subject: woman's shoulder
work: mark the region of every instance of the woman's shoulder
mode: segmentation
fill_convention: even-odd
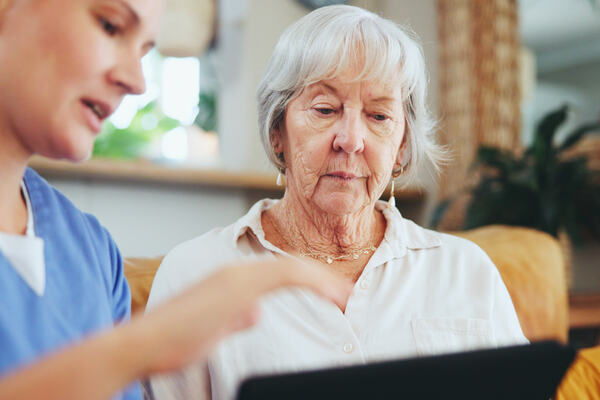
[[[446,232],[442,232],[432,231],[439,237],[442,244],[449,252],[458,253],[466,253],[473,256],[477,256],[481,257],[483,256],[487,257],[486,253],[485,253],[481,247],[474,242],[470,240],[456,235],[452,233]]]
[[[451,233],[437,231],[423,227],[408,219],[404,219],[405,233],[408,237],[409,247],[413,242],[415,247],[419,246],[424,247],[438,248],[445,253],[452,254],[468,254],[472,256],[483,256],[487,257],[485,253],[477,244],[472,241]]]
[[[225,227],[216,228],[197,237],[182,243],[173,248],[164,258],[157,272],[152,288],[148,305],[151,306],[169,297],[195,282],[200,280],[221,268],[235,261],[254,258],[260,255],[260,246],[256,246],[249,231],[262,231],[260,215],[264,209],[275,203],[271,200],[265,198],[252,206],[248,213],[233,223]]]
[[[148,309],[163,301],[192,284],[202,279],[221,268],[225,265],[241,257],[236,245],[234,237],[234,224],[224,227],[216,228],[199,236],[181,243],[167,253],[158,269],[154,279],[148,303]]]
[[[236,249],[232,224],[228,226],[224,227],[215,228],[199,236],[186,241],[179,244],[169,251],[161,264],[160,269],[164,269],[174,273],[185,273],[190,270],[200,274],[203,270],[212,269],[217,266],[213,264],[219,264],[230,258],[237,256],[237,249]]]
[[[47,181],[31,168],[27,168],[24,178],[25,185],[31,202],[36,226],[36,233],[41,233],[45,240],[51,239],[46,236],[55,236],[60,235],[65,236],[72,235],[76,236],[81,240],[97,246],[113,245],[113,241],[108,232],[101,224],[96,217],[91,214],[82,211],[76,206],[61,192]]]
[[[35,170],[27,167],[24,177],[24,182],[29,196],[34,206],[49,208],[57,208],[64,212],[75,213],[82,213],[67,197],[38,174]]]
[[[409,220],[404,220],[405,227],[405,234],[410,237],[407,241],[409,243],[407,247],[415,250],[428,249],[427,254],[430,255],[431,263],[439,267],[457,271],[461,270],[471,274],[478,272],[485,276],[496,275],[497,269],[485,251],[477,244],[472,241],[454,234],[450,233],[435,231],[430,229],[424,228]]]

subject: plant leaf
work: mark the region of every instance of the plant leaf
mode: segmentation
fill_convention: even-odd
[[[453,200],[453,199],[449,198],[451,199],[446,199],[440,202],[436,207],[433,213],[431,218],[430,225],[433,229],[437,228],[443,217]]]
[[[512,170],[516,169],[517,161],[511,152],[488,146],[481,146],[478,150],[475,161],[474,166],[481,165],[486,165],[498,169],[503,174],[507,174]]]
[[[535,138],[535,142],[539,141],[543,142],[547,146],[551,146],[554,136],[559,126],[563,124],[567,118],[568,112],[568,106],[565,105],[551,112],[544,117],[536,127]]]
[[[600,123],[591,123],[579,127],[569,134],[566,138],[561,145],[558,150],[559,153],[569,148],[579,141],[585,134],[596,131],[600,132]]]

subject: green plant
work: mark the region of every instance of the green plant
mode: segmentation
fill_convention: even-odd
[[[213,132],[217,131],[217,95],[215,90],[211,90],[200,91],[198,103],[198,113],[194,123],[207,132]]]
[[[117,128],[109,121],[107,121],[101,133],[95,141],[93,152],[93,157],[100,157],[130,159],[139,158],[148,144],[165,133],[179,126],[179,121],[164,115],[158,106],[156,101],[152,101],[138,111],[127,128],[121,129]]]
[[[581,243],[583,230],[600,239],[600,177],[598,171],[588,170],[586,157],[568,157],[566,151],[574,145],[587,133],[600,130],[600,123],[592,123],[583,125],[570,132],[561,144],[556,144],[554,139],[557,129],[566,121],[569,109],[565,106],[546,115],[537,126],[532,144],[520,156],[509,151],[483,145],[478,151],[473,167],[479,167],[481,178],[476,185],[467,189],[471,195],[471,201],[467,208],[464,224],[465,229],[491,224],[501,224],[527,226],[544,231],[556,237],[560,230],[565,230],[574,243]],[[452,200],[448,199],[440,204],[434,214],[433,225],[437,225]]]

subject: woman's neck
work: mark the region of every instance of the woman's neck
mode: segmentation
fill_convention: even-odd
[[[383,215],[372,207],[366,207],[355,213],[341,216],[328,214],[308,205],[303,204],[286,192],[282,200],[267,211],[267,218],[273,229],[283,242],[289,246],[293,251],[324,255],[335,257],[349,254],[371,248],[371,246],[377,247],[383,236],[386,224]]]
[[[11,133],[8,129],[3,129],[0,125],[0,193],[3,193],[0,197],[0,232],[16,234],[24,234],[27,224],[27,210],[26,205],[21,193],[21,189],[20,185],[24,175],[30,155],[25,149],[23,145]]]

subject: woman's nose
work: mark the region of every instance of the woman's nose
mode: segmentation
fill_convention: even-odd
[[[142,67],[141,60],[138,56],[130,55],[124,55],[116,64],[111,71],[110,76],[112,83],[122,88],[128,94],[141,94],[145,92],[146,86]]]
[[[361,153],[364,149],[364,141],[366,129],[361,113],[357,110],[344,110],[335,138],[334,137],[333,148],[336,151],[343,151],[347,153]]]

